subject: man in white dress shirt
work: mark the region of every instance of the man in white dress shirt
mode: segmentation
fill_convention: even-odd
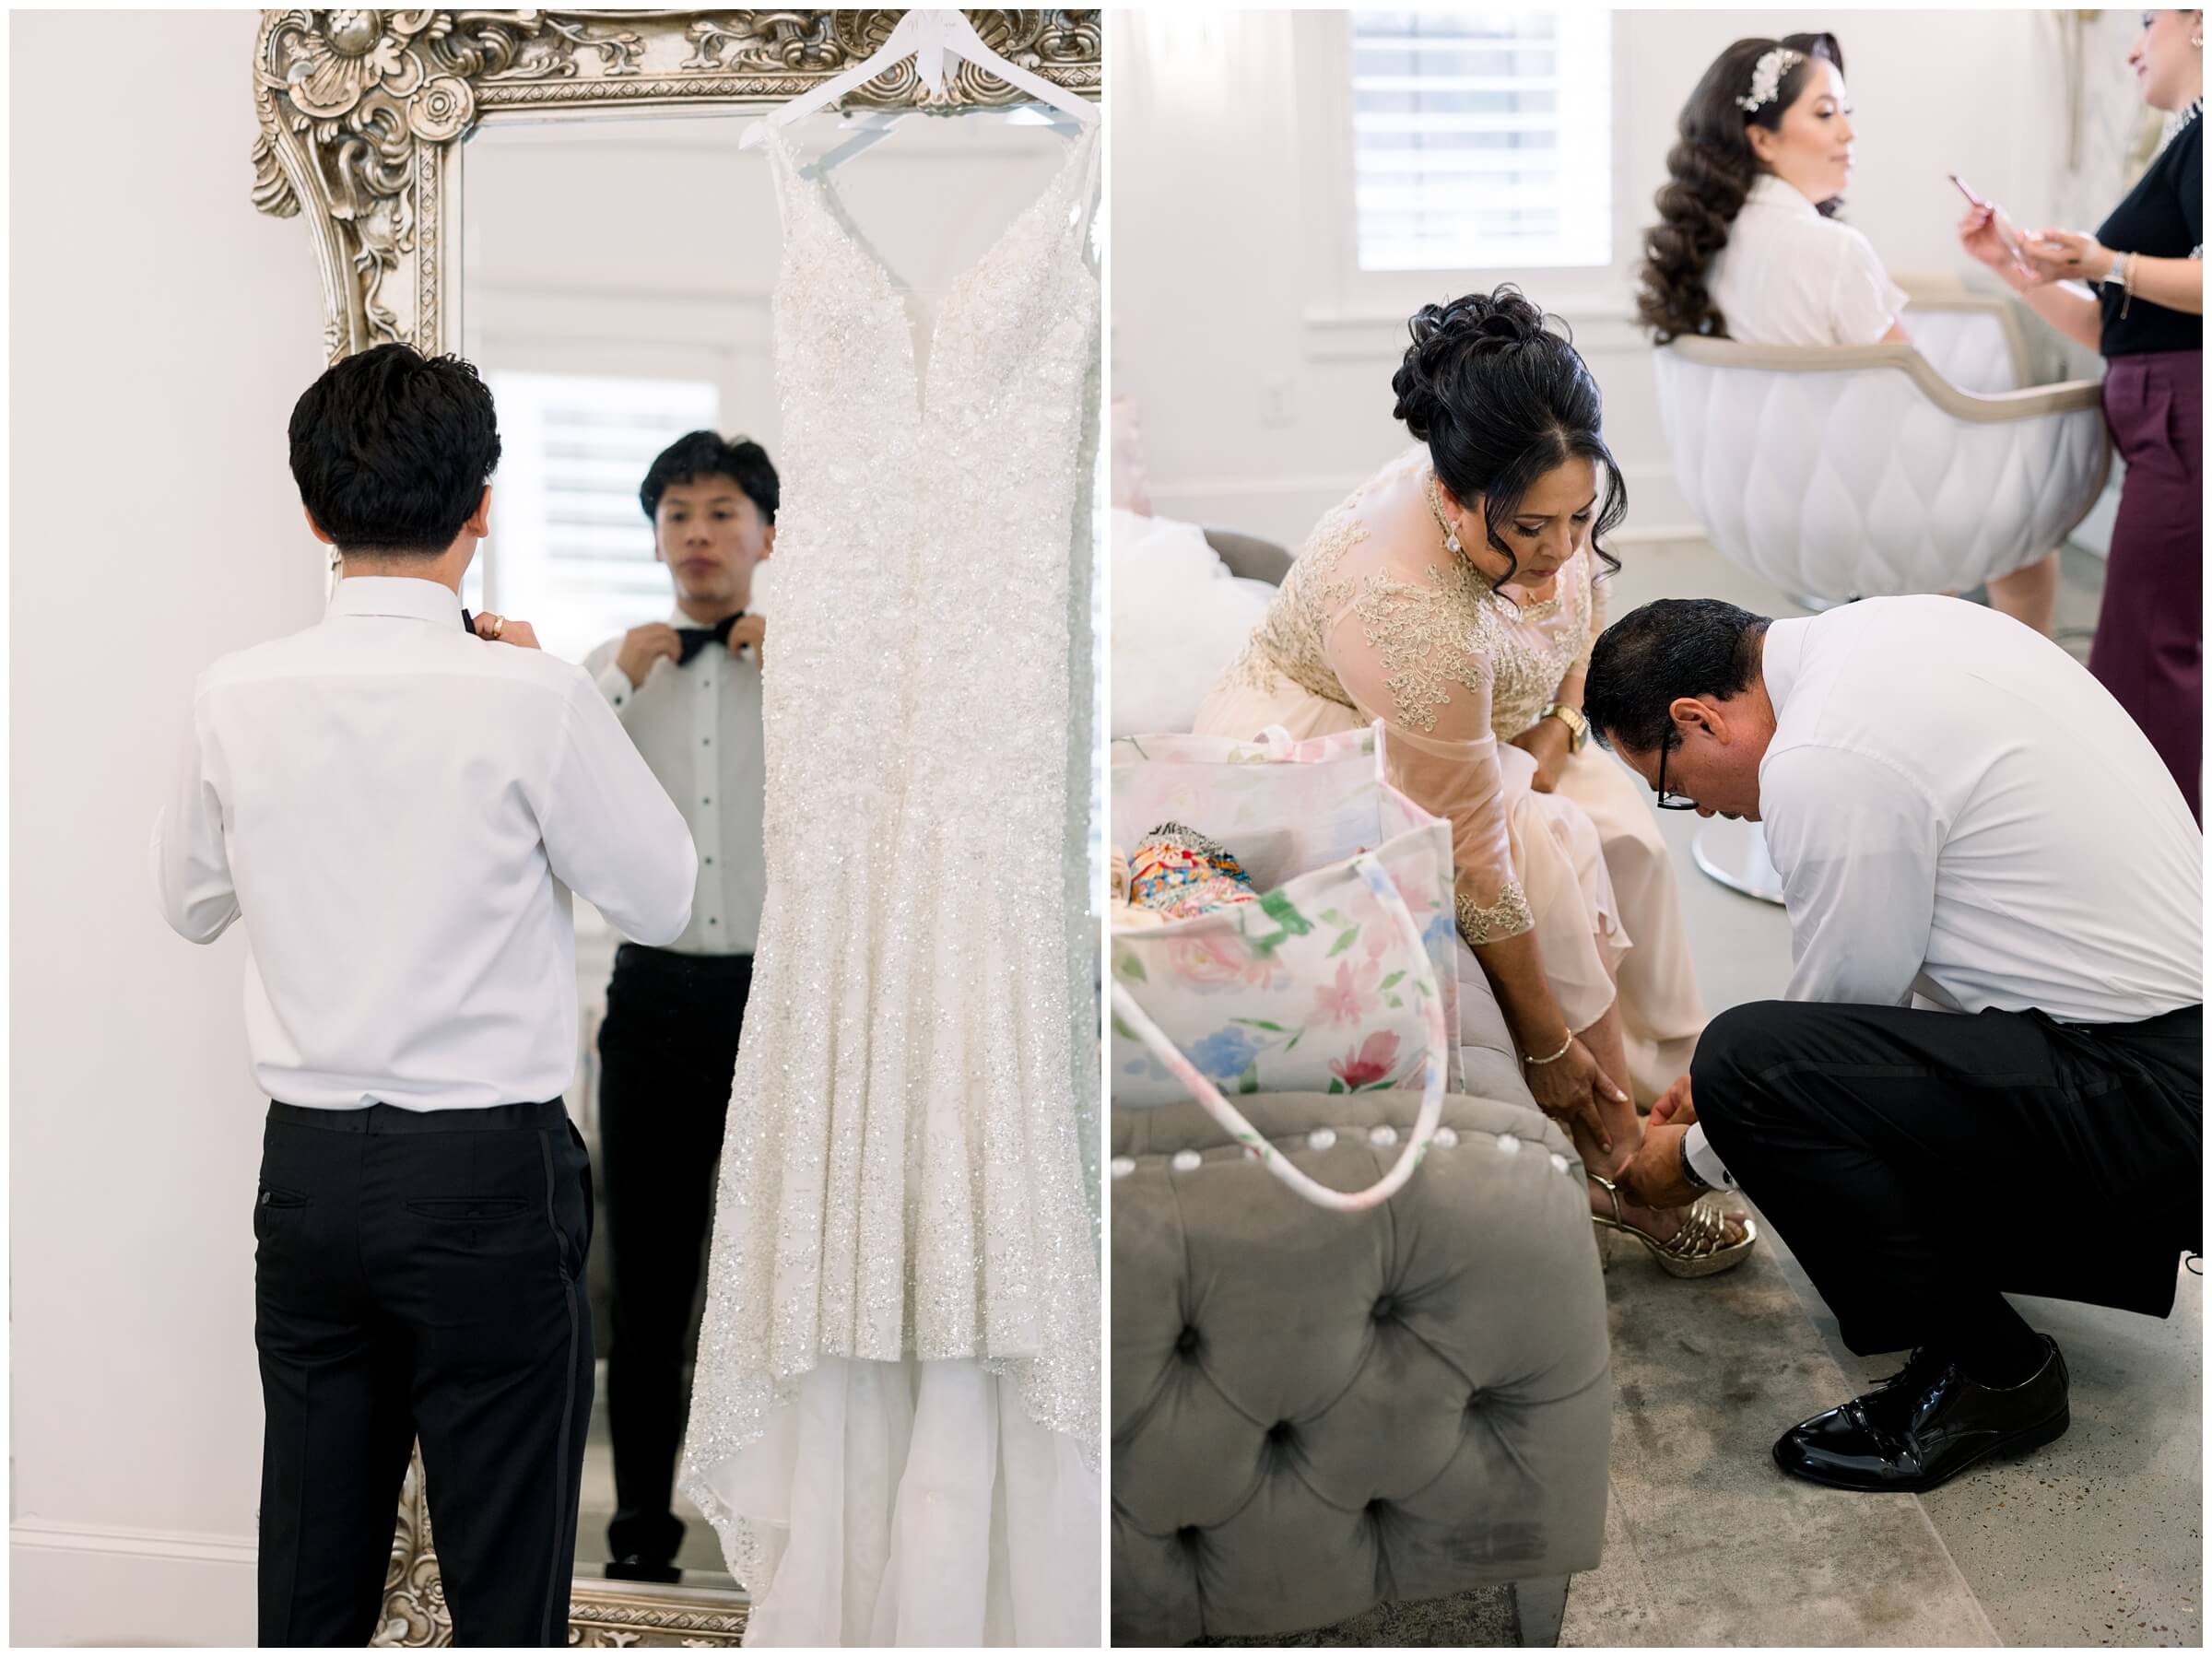
[[[1783,999],[1730,1008],[1702,1032],[1688,1075],[1661,1103],[1625,1183],[1647,1205],[1670,1205],[1738,1183],[1780,1228],[1859,1354],[1914,1349],[1898,1378],[1789,1429],[1773,1451],[1786,1473],[1845,1489],[1925,1491],[1993,1454],[2029,1450],[2065,1431],[2068,1372],[2054,1342],[2032,1330],[2003,1297],[2007,1290],[2166,1316],[2175,1295],[2178,1253],[2200,1244],[2202,1083],[2202,836],[2170,773],[2132,720],[2088,673],[2051,640],[2003,616],[1951,597],[1865,600],[1812,618],[1771,621],[1713,600],[1661,600],[1619,619],[1597,640],[1587,679],[1586,717],[1668,806],[1761,821],[1789,910],[1794,965]]]
[[[674,940],[632,937],[618,949],[600,1036],[600,1156],[611,1289],[607,1399],[617,1510],[608,1528],[609,1576],[672,1582],[686,1526],[672,1511],[673,1478],[688,1408],[685,1357],[766,883],[762,841],[765,776],[760,700],[764,620],[749,612],[754,570],[773,549],[780,483],[762,446],[702,429],[679,439],[653,461],[639,499],[676,591],[671,619],[639,627],[594,650],[584,667],[690,827],[700,854],[690,923]]]
[[[490,395],[468,364],[394,344],[340,361],[302,395],[290,420],[290,460],[312,529],[340,550],[344,577],[320,625],[220,659],[199,678],[176,787],[154,830],[155,877],[171,926],[199,944],[244,924],[246,1022],[257,1086],[271,1098],[256,1207],[256,1329],[265,1416],[258,1561],[259,1639],[264,1645],[363,1645],[376,1633],[400,1487],[418,1440],[457,1644],[565,1645],[581,1463],[593,1394],[593,1336],[581,1283],[591,1228],[589,1166],[559,1094],[574,1069],[572,890],[635,935],[666,942],[687,925],[697,868],[688,829],[585,673],[540,652],[526,624],[487,615],[465,626],[457,589],[487,526],[499,441]]]

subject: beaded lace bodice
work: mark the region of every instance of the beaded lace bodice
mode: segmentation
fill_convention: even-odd
[[[1227,683],[1267,698],[1294,687],[1387,723],[1400,786],[1453,823],[1461,929],[1472,943],[1486,943],[1527,930],[1534,923],[1511,865],[1497,746],[1531,728],[1588,652],[1603,622],[1591,554],[1586,546],[1559,570],[1550,597],[1524,605],[1496,591],[1467,557],[1444,548],[1440,532],[1375,534],[1371,506],[1387,486],[1406,483],[1426,467],[1426,451],[1415,448],[1400,457],[1319,520]]]
[[[1277,676],[1327,699],[1354,707],[1328,649],[1330,635],[1348,611],[1358,616],[1366,642],[1388,664],[1391,705],[1372,711],[1418,730],[1431,731],[1454,686],[1488,700],[1490,728],[1500,740],[1509,740],[1535,723],[1570,670],[1585,659],[1604,622],[1587,548],[1560,569],[1551,598],[1524,605],[1497,592],[1469,560],[1438,549],[1412,579],[1374,551],[1358,506],[1378,478],[1325,513],[1312,531],[1250,644],[1230,671],[1249,685]]]

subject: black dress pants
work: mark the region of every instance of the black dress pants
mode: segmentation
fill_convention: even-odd
[[[1950,1342],[1955,1334],[2016,1317],[2000,1299],[2007,1291],[2166,1316],[2172,1305],[2179,1253],[2201,1242],[2203,1007],[2195,1005],[2133,1025],[2065,1026],[2038,1012],[1962,1015],[1886,1007],[1769,1002],[1734,1007],[1712,1021],[1700,1039],[1691,1071],[1697,1117],[1733,1176],[1779,1230],[1838,1319],[1845,1344],[1861,1356]]]
[[[564,1646],[574,1557],[578,1481],[593,1397],[593,1338],[581,1281],[592,1223],[589,1167],[582,1142],[558,1101],[418,1113],[382,1104],[338,1111],[271,1104],[256,1207],[256,1337],[266,1411],[258,1556],[259,1639],[263,1645],[365,1645],[375,1633],[410,1445],[420,1440],[434,1541],[457,1645]]]
[[[751,956],[695,956],[625,944],[618,952],[600,1036],[600,1152],[611,1287],[611,1324],[606,1387],[618,1507],[607,1534],[610,1557],[665,1565],[676,1558],[686,1527],[672,1512],[673,1478],[689,1409],[684,1358],[703,1251],[712,1222],[714,1186],[752,963]]]

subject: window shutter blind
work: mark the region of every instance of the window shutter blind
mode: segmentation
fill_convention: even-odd
[[[1607,13],[1578,11],[1354,12],[1350,15],[1355,210],[1359,269],[1371,271],[1512,269],[1606,264],[1611,262],[1610,32]]]
[[[504,452],[493,483],[492,533],[488,546],[500,608],[532,622],[545,649],[572,662],[617,632],[667,616],[674,600],[667,570],[653,557],[653,532],[641,509],[637,492],[654,456],[688,430],[719,428],[719,390],[712,382],[500,372],[490,375]]]

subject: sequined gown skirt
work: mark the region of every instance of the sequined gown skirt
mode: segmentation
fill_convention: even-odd
[[[1035,883],[965,879],[974,851],[957,838],[979,813],[918,805],[933,776],[927,764],[873,793],[850,791],[824,820],[793,813],[771,823],[771,869],[804,872],[771,883],[734,1085],[682,1487],[715,1526],[733,1573],[753,1596],[747,1644],[1095,1644],[1100,1621],[1097,1264],[1069,1109],[1068,1003],[1037,989],[1066,979],[1056,856]],[[771,784],[823,773],[817,730],[770,721]],[[1004,820],[1018,839],[1059,838],[1056,826]],[[980,768],[953,755],[947,788]],[[838,773],[865,775],[856,755]]]
[[[1594,746],[1571,759],[1556,793],[1533,791],[1534,760],[1520,748],[1500,745],[1512,861],[1532,912],[1546,972],[1564,1015],[1576,1029],[1587,1028],[1618,1000],[1635,1091],[1653,1098],[1682,1073],[1706,1017],[1690,960],[1672,863],[1653,815],[1618,766]],[[1198,711],[1196,732],[1249,740],[1270,724],[1281,724],[1297,739],[1358,728],[1365,723],[1358,711],[1278,677],[1264,691],[1226,676]],[[1495,1002],[1487,980],[1464,938],[1458,943],[1465,1040],[1480,1040],[1477,1010]]]
[[[1028,987],[1065,970],[1058,922],[1041,889],[1033,916],[1000,907],[1004,895],[960,878],[960,851],[926,832],[943,813],[847,799],[837,818],[783,851],[812,872],[805,882],[771,886],[734,1087],[682,1487],[715,1525],[733,1573],[753,1596],[747,1644],[1096,1644],[1100,1621],[1100,1486],[1090,1446],[1098,1406],[1096,1258],[1067,1113],[1067,1005],[1043,1005]]]
[[[827,1025],[813,1075],[781,1061],[785,1098],[825,1111],[747,1111],[747,1147],[779,1135],[782,1158],[758,1200],[776,1205],[772,1228],[734,1216],[732,1236],[757,1237],[778,1257],[776,1365],[813,1362],[769,1411],[759,1440],[701,1467],[700,1480],[754,1602],[748,1644],[1091,1645],[1098,1639],[1100,1483],[1084,1454],[1097,1410],[1097,1262],[1065,1099],[1071,1027],[1057,877],[962,878],[972,825],[984,821],[1009,844],[1052,843],[1060,834],[1057,795],[996,787],[994,778],[1065,763],[1055,723],[971,719],[932,734],[908,764],[903,800],[881,848],[871,950],[848,954],[835,976],[858,987]],[[989,681],[1007,697],[1044,695],[1011,663]]]

